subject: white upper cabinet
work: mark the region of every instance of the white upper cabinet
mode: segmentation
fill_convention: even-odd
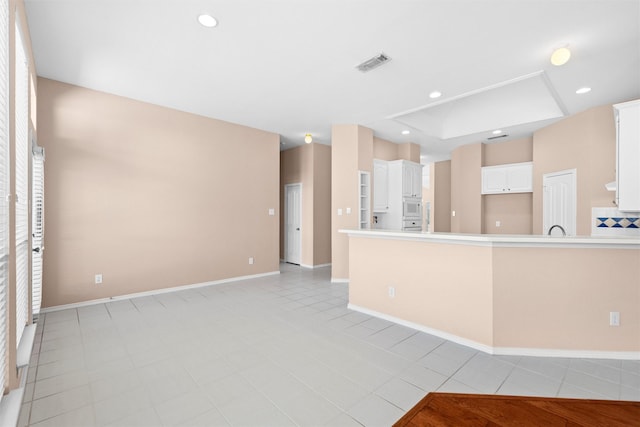
[[[614,109],[616,118],[617,152],[616,179],[617,179],[616,194],[616,202],[620,211],[640,211],[640,100],[637,100],[614,105]]]
[[[388,184],[388,162],[382,160],[374,159],[373,164],[373,212],[379,213],[380,212],[387,212],[389,208],[388,193],[389,193]]]
[[[495,166],[482,167],[482,194],[522,193],[533,191],[532,184],[532,177],[533,167],[532,162],[526,162],[522,163],[518,163]]]
[[[409,197],[422,198],[422,166],[423,165],[407,161],[402,161],[402,195],[405,197]]]

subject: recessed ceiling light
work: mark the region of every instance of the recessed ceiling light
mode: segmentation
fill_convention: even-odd
[[[404,135],[409,135],[410,133],[410,131],[408,130],[403,130],[401,133]]]
[[[571,56],[571,52],[568,47],[562,47],[553,51],[550,60],[551,63],[556,66],[560,66],[566,64],[569,60]]]
[[[589,87],[583,87],[576,90],[576,94],[585,94],[591,91],[591,88]]]
[[[218,24],[217,20],[212,16],[207,14],[202,14],[198,16],[198,22],[202,25],[209,28],[214,27]]]
[[[501,131],[503,130],[494,130],[492,133],[495,135],[497,135],[503,132]]]
[[[438,91],[434,91],[430,93],[429,96],[432,99],[438,98],[443,95],[442,94],[442,93]]]

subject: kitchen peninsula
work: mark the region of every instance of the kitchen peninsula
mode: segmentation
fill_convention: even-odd
[[[640,238],[558,237],[527,235],[488,235],[408,232],[375,230],[340,230],[349,235],[349,308],[383,318],[494,354],[640,359]],[[610,326],[615,317],[618,312],[619,326]]]

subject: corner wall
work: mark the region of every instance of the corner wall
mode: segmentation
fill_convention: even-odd
[[[279,135],[45,79],[40,78],[38,103],[39,141],[46,149],[45,179],[46,217],[43,306],[47,307],[170,287],[278,271],[279,199]],[[94,285],[94,274],[103,274],[103,285]],[[248,265],[248,257],[254,257],[255,263]],[[275,216],[268,215],[269,209],[275,209]]]

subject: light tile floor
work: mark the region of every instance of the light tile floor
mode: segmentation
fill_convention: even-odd
[[[18,426],[363,426],[390,426],[428,392],[436,391],[632,400],[640,400],[640,361],[601,360],[491,356],[467,347],[347,309],[348,284],[330,284],[330,268],[309,270],[283,264],[279,275],[47,313],[41,316]]]

